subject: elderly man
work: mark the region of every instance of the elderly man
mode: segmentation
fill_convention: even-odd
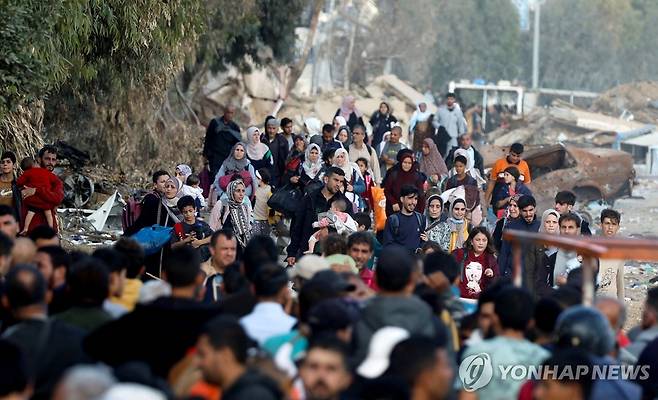
[[[205,138],[203,150],[203,156],[208,160],[210,169],[210,174],[213,179],[224,161],[228,156],[234,144],[241,140],[240,128],[233,120],[236,110],[234,106],[228,105],[225,109],[222,117],[214,118],[208,125]]]

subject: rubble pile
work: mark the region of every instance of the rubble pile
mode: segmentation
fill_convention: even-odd
[[[530,145],[549,144],[559,142],[609,147],[614,141],[617,132],[627,132],[642,128],[649,124],[658,125],[658,82],[636,82],[615,87],[596,98],[587,110],[578,107],[559,99],[552,102],[550,107],[535,108],[519,120],[513,121],[509,129],[498,129],[489,134],[488,139],[490,143],[501,146],[506,146],[518,141]]]
[[[658,124],[658,82],[645,81],[620,85],[609,90],[597,98],[589,109],[589,111],[601,113],[614,116],[619,116],[630,113],[635,121],[652,124]]]

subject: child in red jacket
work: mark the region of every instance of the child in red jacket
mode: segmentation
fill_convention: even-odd
[[[24,188],[26,187],[38,189],[49,190],[53,185],[54,180],[60,180],[57,176],[48,170],[37,166],[35,160],[30,158],[24,158],[21,162],[21,168],[24,172],[17,180],[17,186]],[[38,208],[30,204],[30,197],[24,199],[25,206],[28,210],[25,221],[23,230],[20,234],[25,234],[35,215],[38,212],[44,213],[48,226],[54,229],[54,210],[46,210]]]

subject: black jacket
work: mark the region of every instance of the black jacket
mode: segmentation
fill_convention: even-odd
[[[279,179],[284,175],[286,162],[289,152],[288,140],[281,134],[277,133],[274,140],[271,143],[266,133],[262,136],[260,141],[268,146],[272,155],[274,164],[273,167],[272,184],[276,187],[279,183]]]
[[[370,119],[370,123],[372,127],[373,131],[372,146],[376,148],[380,144],[383,139],[383,135],[392,128],[390,126],[392,122],[397,122],[397,118],[390,114],[386,115],[382,114],[378,111],[375,111],[372,115]]]
[[[349,117],[347,121],[347,125],[350,129],[351,130],[358,124],[364,126],[365,126],[362,117],[357,117],[357,115],[353,112],[352,112]],[[335,117],[340,115],[340,107],[336,112],[334,116]],[[366,139],[367,141],[367,136]]]
[[[224,160],[228,157],[233,146],[241,140],[240,128],[235,122],[231,121],[226,122],[222,117],[217,117],[210,122],[207,128],[203,150],[203,155],[209,160],[211,176],[213,180],[217,172],[220,168]]]
[[[474,164],[475,168],[479,171],[481,176],[485,178],[484,169],[484,165],[483,158],[479,152],[473,147],[474,153]],[[453,167],[454,161],[454,155],[455,151],[460,147],[454,146],[449,152],[445,159],[446,166],[449,170]]]
[[[345,200],[348,205],[351,203],[342,192],[338,192],[331,198],[327,200],[322,193],[322,188],[309,193],[303,197],[302,202],[293,219],[291,225],[291,242],[287,249],[287,253],[289,257],[301,257],[304,252],[308,249],[308,241],[314,231],[312,223],[317,221],[317,215],[328,211],[332,202],[336,199],[341,198]],[[348,207],[346,212],[351,215],[352,213],[351,207]]]
[[[271,379],[256,371],[249,369],[241,376],[229,387],[222,393],[221,400],[250,400],[254,399],[263,400],[274,400],[283,399],[283,394],[275,382]]]
[[[12,188],[12,193],[14,213],[16,219],[20,224],[21,220],[22,195],[16,181],[16,179],[13,179],[11,184]]]

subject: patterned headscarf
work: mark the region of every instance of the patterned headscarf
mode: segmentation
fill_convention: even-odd
[[[235,236],[240,244],[244,248],[249,240],[251,230],[249,220],[249,211],[244,204],[236,199],[236,191],[240,186],[245,190],[245,185],[243,181],[239,179],[230,182],[227,187],[227,192],[229,212]]]
[[[184,181],[192,174],[192,170],[191,167],[185,164],[178,164],[180,165],[176,166],[176,170],[177,168],[183,176],[184,177]]]

